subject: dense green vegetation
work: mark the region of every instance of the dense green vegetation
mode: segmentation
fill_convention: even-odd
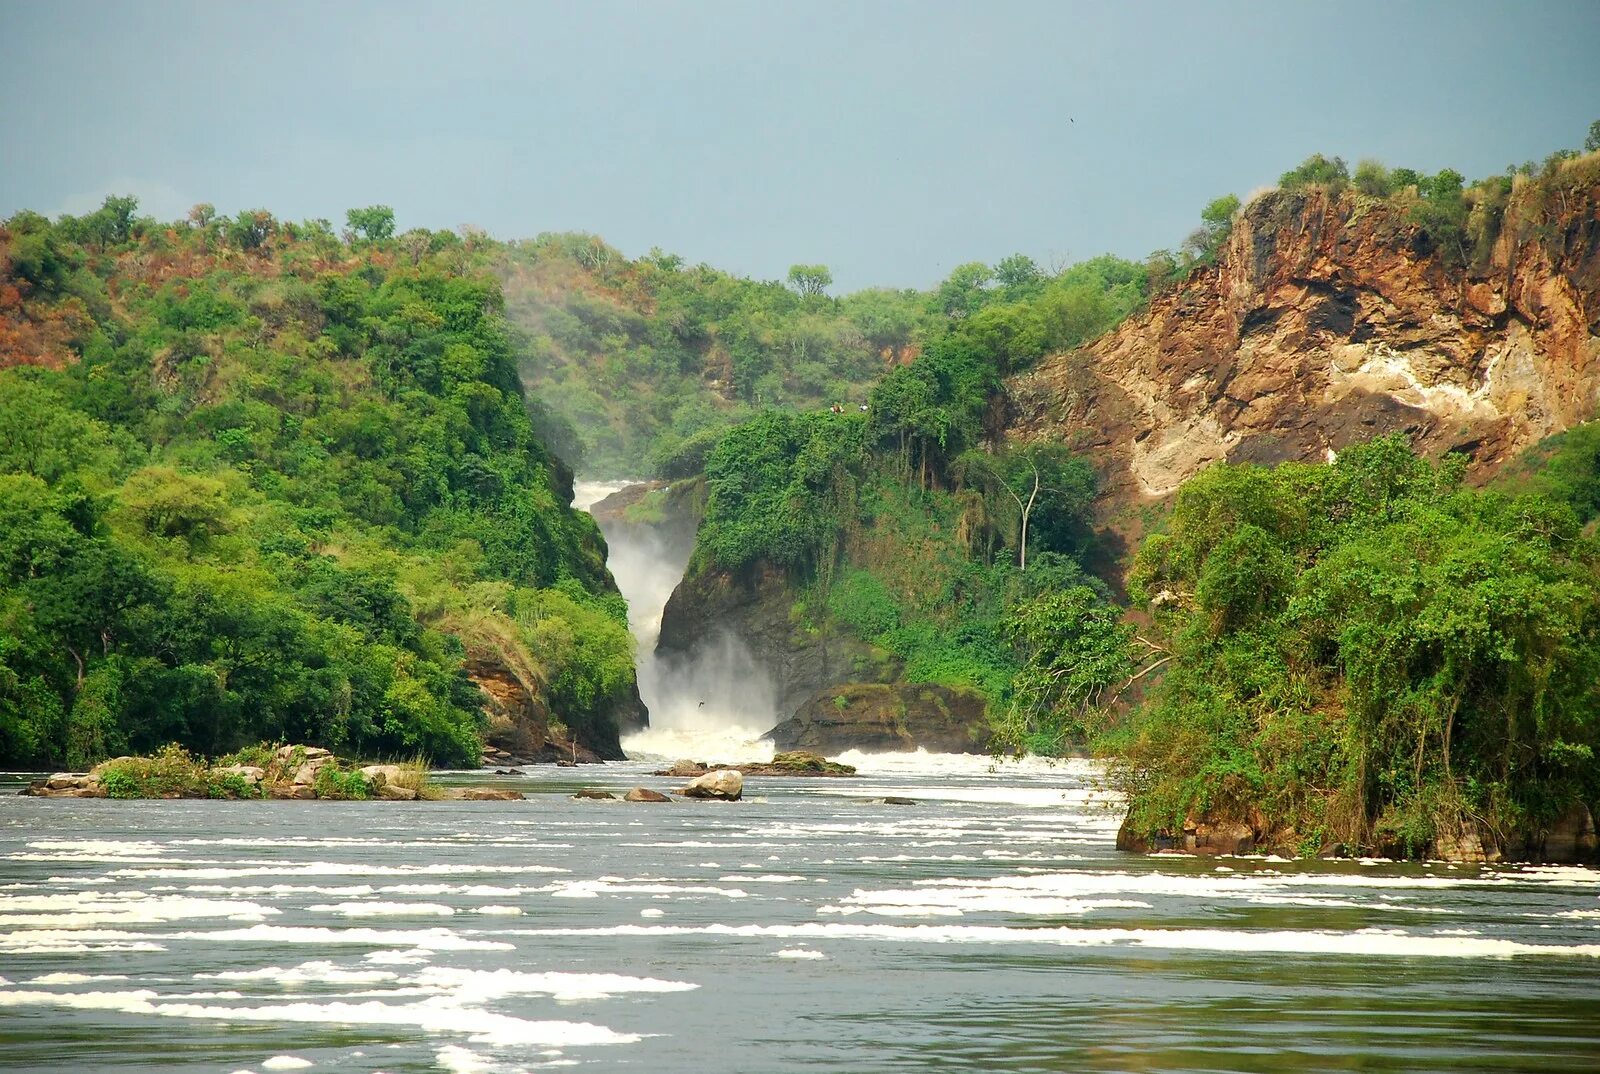
[[[1020,253],[993,265],[965,263],[931,291],[870,289],[835,298],[825,293],[832,279],[825,265],[795,265],[785,283],[743,279],[657,251],[630,261],[592,235],[556,234],[495,247],[485,255],[503,279],[508,313],[526,337],[520,370],[554,419],[542,428],[563,458],[588,475],[687,477],[699,472],[721,432],[768,409],[857,411],[882,375],[915,362],[924,348],[944,338],[953,322],[972,320],[962,337],[989,351],[1002,372],[1098,335],[1127,315],[1146,298],[1146,268],[1107,255],[1051,274]]]
[[[1349,449],[1331,465],[1215,466],[1182,488],[1166,529],[1145,541],[1132,572],[1134,596],[1152,603],[1170,665],[1151,699],[1101,745],[1119,757],[1121,782],[1133,801],[1132,824],[1145,830],[1176,829],[1189,815],[1241,821],[1257,815],[1309,853],[1329,845],[1419,852],[1432,841],[1456,839],[1483,823],[1502,842],[1552,819],[1567,803],[1600,795],[1594,752],[1600,745],[1600,550],[1571,503],[1592,509],[1594,438],[1587,430],[1544,481],[1569,488],[1566,498],[1465,489],[1462,458],[1430,465],[1394,436]]]
[[[447,233],[393,233],[393,214],[381,206],[352,212],[342,240],[325,221],[285,224],[260,211],[219,218],[205,205],[174,226],[139,217],[132,199],[112,199],[90,216],[51,221],[23,212],[0,230],[0,392],[0,765],[85,765],[105,756],[175,742],[211,756],[263,738],[313,742],[361,755],[417,755],[455,764],[477,758],[482,700],[463,668],[469,657],[508,667],[580,733],[632,685],[631,645],[591,520],[567,509],[570,478],[534,432],[517,374],[516,339],[502,315],[498,282],[475,268],[474,244]]]
[[[923,336],[917,360],[889,371],[874,387],[863,410],[832,413],[765,412],[723,434],[705,459],[706,509],[691,571],[740,571],[762,564],[785,570],[801,596],[799,613],[804,630],[847,633],[869,643],[906,681],[972,688],[984,695],[1009,747],[1059,750],[1081,728],[1033,680],[1020,695],[1013,684],[1025,668],[1041,669],[1078,651],[1078,640],[1051,647],[1026,624],[1044,617],[1053,594],[1071,592],[1100,622],[1115,623],[1103,586],[1086,575],[1079,561],[1092,549],[1088,513],[1096,488],[1091,467],[1059,447],[1004,448],[997,444],[992,404],[1005,373],[1025,367],[1048,351],[1077,345],[1118,322],[1145,299],[1149,279],[1141,266],[1102,257],[1047,278],[1024,259],[1012,258],[995,267],[963,266],[938,291],[938,332]],[[1096,668],[1095,699],[1126,663],[1113,660]]]

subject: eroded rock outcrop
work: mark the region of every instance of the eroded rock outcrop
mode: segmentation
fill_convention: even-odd
[[[892,684],[850,683],[824,689],[810,698],[793,716],[767,733],[780,750],[807,750],[832,756],[852,749],[867,752],[904,752],[919,749],[942,753],[982,753],[987,749],[991,732],[985,716],[985,701],[977,692],[926,684]]]
[[[722,632],[730,632],[742,642],[757,665],[769,674],[776,692],[776,711],[791,714],[823,688],[843,681],[888,683],[894,681],[901,671],[898,663],[845,630],[815,628],[797,613],[795,588],[784,571],[763,564],[738,572],[709,567],[691,570],[669,598],[662,621],[658,651],[670,655],[686,655],[715,642]]]
[[[1479,474],[1491,473],[1524,446],[1596,415],[1600,389],[1600,186],[1575,169],[1567,188],[1515,194],[1488,259],[1470,268],[1459,251],[1440,249],[1396,207],[1346,191],[1342,194],[1273,192],[1254,200],[1241,215],[1220,258],[1103,338],[1075,352],[1051,357],[1009,382],[1011,438],[1067,443],[1094,456],[1105,477],[1108,508],[1164,498],[1206,465],[1220,461],[1325,460],[1330,452],[1387,432],[1406,431],[1423,452],[1465,451]]]
[[[480,690],[487,719],[485,764],[552,763],[565,759],[579,764],[621,759],[620,730],[644,724],[643,706],[633,685],[630,695],[600,714],[599,718],[573,728],[569,735],[556,733],[551,726],[551,714],[541,695],[539,683],[530,669],[518,669],[512,661],[492,652],[471,652],[466,663],[467,674]]]

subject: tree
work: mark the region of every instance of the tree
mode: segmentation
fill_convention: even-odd
[[[1058,538],[1070,530],[1094,496],[1094,475],[1087,466],[1058,445],[1027,445],[995,456],[979,451],[966,452],[958,461],[958,471],[972,477],[992,495],[1003,496],[1015,507],[1019,559],[1018,569],[1026,572],[1031,528],[1038,512],[1048,512],[1053,530],[1059,529]],[[1051,542],[1052,550],[1061,551],[1057,544],[1070,543],[1070,539]]]
[[[1344,160],[1339,157],[1328,158],[1320,153],[1315,153],[1295,168],[1284,173],[1280,178],[1280,186],[1287,190],[1295,190],[1310,186],[1327,186],[1331,188],[1341,187],[1349,178],[1348,169]]]
[[[1040,281],[1044,277],[1032,258],[1024,254],[1018,253],[1008,256],[997,263],[994,269],[994,278],[999,285],[1008,289],[1027,287]]]
[[[1133,628],[1120,624],[1117,610],[1089,586],[1078,585],[1039,594],[1013,609],[1001,626],[1015,650],[1020,666],[1014,678],[1012,703],[997,732],[997,740],[1007,747],[1052,755],[1059,754],[1069,738],[1081,738],[1094,729],[1088,726],[1090,714],[1106,705],[1133,680]]]
[[[809,265],[797,264],[790,267],[787,277],[789,284],[803,297],[809,298],[822,295],[827,287],[833,283],[831,273],[825,265],[817,264]]]
[[[1353,176],[1353,184],[1360,193],[1374,197],[1385,197],[1394,190],[1393,179],[1389,171],[1381,162],[1371,159],[1364,159],[1358,163]]]
[[[971,262],[957,266],[939,287],[934,299],[937,310],[952,318],[961,318],[974,312],[988,299],[986,288],[992,278],[992,269],[982,262]]]
[[[381,241],[393,237],[395,224],[394,213],[390,207],[382,205],[375,205],[364,208],[348,210],[346,215],[347,225],[356,235],[369,241]]]
[[[1233,219],[1240,209],[1241,201],[1236,195],[1228,194],[1217,198],[1208,203],[1201,212],[1202,226],[1190,235],[1185,242],[1185,247],[1198,259],[1203,260],[1212,257],[1226,240],[1231,231]]]
[[[1590,126],[1588,134],[1584,145],[1585,151],[1590,152],[1600,151],[1600,119],[1596,119]]]

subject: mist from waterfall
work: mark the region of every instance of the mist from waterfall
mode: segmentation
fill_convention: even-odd
[[[777,714],[776,691],[767,672],[757,664],[745,643],[726,628],[701,643],[690,657],[656,653],[665,604],[687,568],[692,546],[677,547],[651,528],[606,526],[608,565],[628,606],[629,626],[636,642],[638,686],[649,712],[649,728],[624,737],[622,745],[629,757],[687,758],[729,762],[771,759],[773,745],[759,738],[782,718]],[[579,482],[575,484],[574,508],[584,510],[634,482]]]

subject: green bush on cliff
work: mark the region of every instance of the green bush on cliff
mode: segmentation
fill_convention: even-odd
[[[1165,532],[1150,536],[1138,554],[1132,577],[1135,595],[1152,603],[1171,657],[1165,679],[1125,727],[1106,740],[1138,828],[1174,827],[1193,814],[1237,821],[1258,810],[1272,828],[1356,847],[1397,846],[1417,853],[1430,838],[1455,836],[1479,821],[1504,834],[1550,820],[1568,801],[1600,795],[1593,758],[1600,745],[1600,550],[1568,507],[1540,496],[1512,496],[1463,488],[1459,459],[1432,465],[1413,456],[1402,438],[1390,437],[1346,450],[1332,465],[1217,466],[1184,485]]]

